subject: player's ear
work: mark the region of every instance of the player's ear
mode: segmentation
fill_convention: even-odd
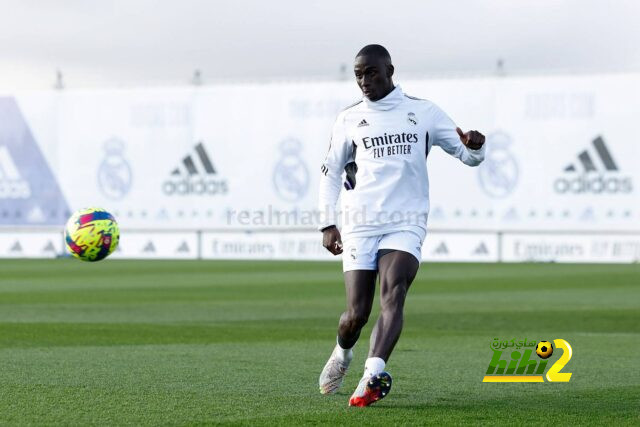
[[[387,67],[387,77],[391,78],[393,76],[394,72],[394,66],[392,64],[388,64]]]

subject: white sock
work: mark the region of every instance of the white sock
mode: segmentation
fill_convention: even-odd
[[[365,363],[365,367],[364,376],[368,377],[379,374],[384,371],[385,365],[385,361],[378,357],[372,357],[367,359]]]
[[[348,360],[350,361],[352,357],[351,347],[350,349],[345,349],[340,346],[337,342],[335,349],[335,354],[338,359],[342,361]]]

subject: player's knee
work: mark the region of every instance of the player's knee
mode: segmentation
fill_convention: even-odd
[[[357,330],[363,327],[368,322],[369,314],[363,311],[357,310],[352,310],[344,313],[342,317],[343,322],[347,328],[353,330]]]
[[[369,316],[368,313],[362,312],[356,312],[351,315],[350,320],[351,318],[351,323],[357,328],[361,328],[365,326],[368,321]]]

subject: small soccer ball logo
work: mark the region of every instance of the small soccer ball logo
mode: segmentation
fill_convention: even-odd
[[[105,258],[115,250],[119,241],[119,227],[113,216],[104,209],[96,208],[86,208],[77,211],[70,217],[66,225],[64,235],[66,246],[71,255],[81,260],[90,262],[99,261]]]
[[[549,358],[552,355],[553,351],[553,347],[551,343],[547,341],[540,341],[536,346],[536,353],[540,358],[545,359]]]

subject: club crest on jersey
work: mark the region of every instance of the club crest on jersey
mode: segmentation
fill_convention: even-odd
[[[416,116],[413,112],[409,112],[407,116],[407,121],[414,126],[418,124],[418,122]]]
[[[360,127],[369,126],[369,124],[364,118],[358,125],[357,127]]]

